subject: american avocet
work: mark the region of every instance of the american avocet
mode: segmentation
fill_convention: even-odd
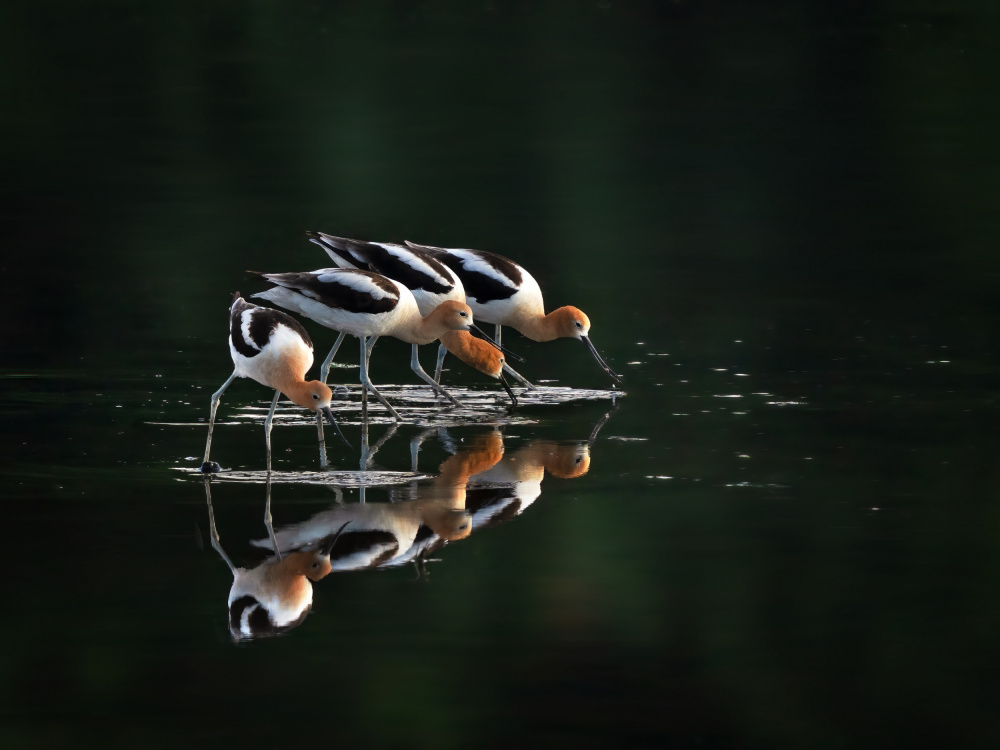
[[[424,317],[420,313],[413,295],[403,284],[376,273],[359,270],[327,268],[310,272],[267,274],[254,272],[277,286],[252,296],[272,301],[282,307],[299,313],[325,326],[359,338],[361,349],[360,361],[361,381],[399,422],[401,417],[372,384],[368,374],[368,364],[371,351],[370,338],[388,335],[413,344],[410,368],[434,389],[456,404],[461,405],[420,367],[416,345],[430,343],[449,330],[473,330],[473,312],[465,302],[446,300]]]
[[[205,478],[209,518],[209,531],[212,545],[230,569],[233,579],[228,599],[230,633],[234,640],[278,635],[300,624],[311,609],[313,597],[312,583],[322,579],[332,571],[330,556],[347,523],[342,524],[336,531],[310,545],[283,554],[279,553],[253,568],[236,567],[222,548],[216,528],[209,486],[210,480]],[[273,539],[273,528],[269,526],[268,531]]]
[[[310,241],[320,246],[340,268],[350,268],[375,272],[401,283],[409,289],[413,295],[421,315],[425,316],[446,300],[466,301],[464,288],[458,276],[446,265],[427,252],[394,243],[368,242],[339,237],[320,232],[306,231]],[[463,332],[451,332],[441,337],[441,345],[468,365],[491,377],[499,379],[516,407],[517,401],[502,375],[507,363],[502,353],[491,345]],[[325,381],[333,358],[343,339],[342,332],[320,370],[321,379]],[[440,366],[435,372],[434,381],[440,383]],[[529,383],[507,367],[515,377],[531,387]]]
[[[541,291],[535,279],[521,266],[505,257],[487,252],[465,249],[446,249],[406,242],[408,247],[424,250],[451,268],[461,280],[466,292],[466,300],[480,321],[496,324],[495,340],[499,345],[502,325],[509,325],[533,341],[545,342],[564,337],[580,339],[585,343],[598,363],[617,385],[621,385],[621,380],[602,359],[589,337],[591,325],[589,317],[576,307],[564,306],[546,314]]]
[[[332,396],[330,388],[320,381],[305,381],[304,376],[313,363],[313,345],[305,329],[297,320],[280,311],[255,305],[244,300],[237,291],[230,308],[230,326],[229,345],[234,367],[233,373],[212,397],[207,441],[201,472],[219,472],[220,466],[209,459],[217,407],[223,394],[236,377],[247,377],[276,390],[265,423],[265,431],[267,450],[267,471],[271,471],[271,429],[273,416],[279,397],[283,393],[294,403],[326,417],[339,433],[339,429],[330,407]]]

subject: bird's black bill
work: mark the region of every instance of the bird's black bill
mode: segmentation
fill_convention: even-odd
[[[334,547],[341,534],[350,523],[349,521],[343,524],[334,534],[324,540],[320,550],[320,554],[325,556],[331,554]]]
[[[484,340],[505,354],[508,358],[512,358],[516,361],[521,362],[525,362],[524,358],[514,353],[497,343],[474,324],[470,324],[470,333],[478,338]]]
[[[504,388],[512,401],[513,407],[518,407],[518,402],[513,392],[503,374],[502,369],[498,376],[498,378]]]
[[[619,376],[614,373],[604,361],[589,338],[585,336],[582,339],[598,363],[617,385],[621,386],[623,384]]]
[[[343,441],[349,448],[353,448],[342,432],[338,424],[333,415],[332,410],[328,407],[323,407],[321,410],[323,414],[329,422],[336,430],[338,434]]]

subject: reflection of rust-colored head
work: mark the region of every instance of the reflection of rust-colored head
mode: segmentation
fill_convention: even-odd
[[[332,571],[332,567],[329,554],[318,551],[308,552],[291,552],[278,564],[290,573],[302,575],[313,581],[321,580]]]
[[[471,440],[469,445],[444,461],[440,466],[437,484],[442,487],[461,488],[465,487],[470,476],[486,471],[498,462],[502,458],[504,451],[503,440],[500,432],[494,431],[483,435],[478,435]]]
[[[468,537],[472,530],[472,516],[464,510],[454,510],[441,507],[434,507],[425,511],[423,518],[424,523],[438,536],[447,541],[456,541]]]
[[[585,475],[589,470],[590,463],[589,446],[585,443],[572,443],[570,444],[547,444],[541,447],[547,449],[544,459],[544,466],[547,472],[558,478],[569,479],[575,478]]]

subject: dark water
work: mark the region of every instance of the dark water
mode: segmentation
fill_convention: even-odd
[[[291,6],[280,3],[144,6],[43,2],[4,7],[0,28],[3,275],[7,282],[1,377],[7,585],[0,665],[4,747],[221,745],[696,747],[989,747],[1000,739],[997,692],[1000,565],[997,454],[998,123],[996,12],[989,3],[819,3],[753,8],[725,2],[546,4],[416,3]],[[403,508],[410,540],[428,545],[424,564],[390,556],[382,567],[335,572],[315,583],[312,613],[281,637],[234,643],[226,619],[232,574],[210,543],[206,488],[198,475],[210,395],[232,371],[224,340],[229,296],[262,288],[245,270],[292,271],[326,265],[304,231],[495,250],[523,263],[540,280],[549,307],[575,303],[592,317],[594,342],[625,379],[625,397],[503,409],[498,399],[469,423],[432,410],[387,436],[370,464],[398,484],[366,483],[364,507]],[[265,538],[261,386],[242,381],[227,392],[212,456],[237,473],[209,488],[222,549],[241,567],[261,562]],[[344,413],[348,447],[329,441],[334,482],[316,483],[316,431],[291,408],[275,429],[274,527],[278,533],[359,510],[360,420]],[[511,334],[506,342],[528,359],[520,371],[551,386],[606,390],[611,384],[576,341],[536,344]],[[467,510],[473,533],[443,545],[420,515],[439,501]],[[376,383],[411,385],[407,346],[386,340],[372,359]],[[447,381],[465,389],[496,390],[453,364]],[[367,439],[376,446],[391,427],[375,419]],[[469,484],[457,465],[495,472]],[[421,440],[417,479],[410,479],[411,445]],[[308,323],[321,350],[333,334]],[[353,387],[356,369],[333,371]]]

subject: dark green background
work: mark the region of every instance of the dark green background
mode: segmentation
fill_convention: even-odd
[[[0,10],[0,269],[6,282],[0,358],[7,576],[0,662],[1,738],[7,748],[93,745],[402,746],[991,747],[1000,739],[998,704],[997,318],[1000,97],[999,12],[988,2],[679,2],[656,3],[6,3]],[[625,379],[628,396],[593,448],[590,474],[574,480],[545,479],[541,498],[517,520],[447,547],[426,582],[406,570],[335,575],[317,584],[315,613],[285,638],[235,647],[224,631],[228,570],[206,545],[203,487],[175,469],[198,464],[209,395],[231,372],[224,339],[230,293],[260,289],[244,269],[290,272],[327,264],[303,231],[494,250],[525,264],[541,282],[549,307],[575,303],[593,318],[593,340]],[[586,388],[608,385],[582,347],[568,340],[536,345],[512,335],[528,376]],[[223,542],[238,562],[261,531],[262,486],[225,484],[213,493]],[[524,410],[538,424],[508,429],[508,451],[533,438],[584,440],[605,409],[596,405]],[[258,426],[223,430],[215,450],[226,465],[260,469],[263,455]],[[326,489],[276,487],[276,523],[301,520],[333,501]],[[276,468],[315,469],[314,431],[277,429]],[[404,344],[384,342],[373,365],[377,383],[411,383]],[[377,456],[383,468],[408,468],[407,426]],[[222,411],[268,397],[261,387],[237,383]],[[447,454],[432,442],[421,467],[431,469]],[[452,369],[453,382],[484,388],[483,379]],[[337,446],[338,468],[354,468],[357,456]],[[333,335],[309,324],[321,350]]]

